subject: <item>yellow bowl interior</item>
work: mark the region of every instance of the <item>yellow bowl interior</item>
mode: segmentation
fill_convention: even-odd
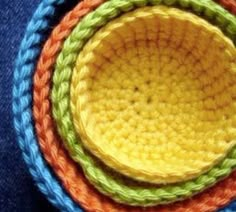
[[[233,43],[218,29],[195,15],[172,8],[158,6],[142,8],[117,18],[98,31],[86,45],[78,57],[77,64],[72,77],[71,104],[76,129],[81,136],[83,144],[106,164],[120,172],[135,179],[156,183],[169,183],[178,182],[199,176],[225,157],[235,143],[235,118],[236,76],[234,72],[235,68],[235,49]]]

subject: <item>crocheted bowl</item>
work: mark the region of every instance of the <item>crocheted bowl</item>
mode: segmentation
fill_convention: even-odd
[[[173,185],[166,185],[161,187],[151,186],[147,187],[139,184],[129,183],[105,168],[92,157],[88,152],[84,150],[79,137],[74,128],[71,111],[69,94],[70,88],[72,71],[75,65],[76,59],[79,53],[85,44],[101,26],[105,25],[110,21],[122,13],[134,10],[136,8],[147,5],[172,4],[168,1],[151,1],[141,0],[138,5],[136,0],[127,0],[111,1],[105,3],[85,17],[81,21],[75,28],[66,40],[60,53],[57,58],[53,79],[52,94],[53,115],[55,119],[58,130],[72,158],[81,165],[86,176],[99,191],[111,197],[116,201],[132,205],[138,205],[143,206],[161,204],[176,201],[197,193],[214,184],[223,177],[230,174],[236,163],[235,157],[236,153],[235,149],[228,155],[226,159],[205,174],[200,176],[192,181],[186,181],[182,183]],[[211,1],[205,1],[186,0],[188,1],[172,2],[173,6],[177,6],[184,10],[189,10],[196,14],[199,14],[213,24],[218,26],[230,38],[235,42],[235,20],[236,19]]]
[[[236,75],[233,71],[236,67],[235,59],[236,53],[233,43],[218,29],[212,26],[198,17],[173,8],[161,7],[149,7],[139,9],[110,22],[107,26],[98,31],[87,44],[79,55],[76,67],[72,77],[71,98],[71,105],[75,126],[86,147],[106,164],[118,171],[135,179],[156,183],[170,183],[184,181],[198,176],[223,159],[235,143],[236,131],[234,125],[236,108],[234,103]]]
[[[32,85],[31,74],[33,71],[37,57],[40,51],[42,39],[46,28],[49,26],[48,21],[54,17],[54,11],[61,1],[50,1],[44,0],[40,5],[34,15],[27,29],[25,37],[22,43],[14,76],[14,88],[13,92],[14,98],[13,108],[15,117],[14,116],[15,125],[19,140],[20,146],[24,154],[25,160],[29,166],[31,173],[37,182],[39,187],[43,193],[45,193],[50,201],[59,208],[64,211],[80,211],[79,207],[73,202],[58,182],[55,177],[47,167],[38,148],[36,141],[40,142],[45,158],[53,167],[55,172],[61,177],[65,187],[73,193],[79,192],[81,194],[75,198],[81,198],[79,201],[88,211],[132,211],[132,208],[123,208],[112,203],[111,209],[109,209],[109,203],[105,204],[106,200],[101,195],[96,201],[96,195],[93,197],[92,191],[86,190],[86,185],[81,184],[81,188],[78,184],[78,181],[71,184],[64,176],[71,177],[76,175],[75,171],[78,175],[81,170],[77,170],[72,162],[67,160],[68,157],[60,144],[55,144],[54,148],[50,154],[45,145],[48,141],[48,146],[53,145],[54,139],[57,143],[57,136],[51,133],[57,133],[50,128],[50,124],[47,121],[51,114],[46,114],[40,122],[42,128],[38,128],[39,140],[35,137],[33,129],[33,124],[31,112],[31,90],[30,86]],[[62,21],[60,34],[59,28],[55,29],[52,37],[45,46],[44,51],[48,57],[47,60],[42,60],[38,67],[40,70],[36,87],[34,87],[35,91],[40,92],[42,95],[36,97],[37,100],[44,98],[48,90],[44,85],[48,82],[49,73],[43,73],[41,68],[49,68],[53,62],[50,57],[54,56],[60,48],[59,43],[69,32],[67,30],[73,26],[80,16],[85,14],[96,5],[96,2],[84,1],[77,8]],[[222,183],[218,186],[223,188],[217,192],[213,189],[206,192],[206,195],[200,195],[202,202],[187,201],[172,206],[168,209],[163,210],[182,211],[189,207],[189,211],[197,211],[193,209],[198,207],[200,211],[208,211],[227,203],[230,199],[232,192],[230,192],[230,183],[235,183],[227,179],[227,185]],[[45,99],[38,111],[40,116],[50,108],[49,100]],[[159,211],[159,208],[150,209],[150,211]],[[133,208],[135,212],[143,209]],[[55,159],[60,155],[60,161]],[[212,204],[208,204],[207,197]],[[216,197],[219,192],[220,198]],[[222,197],[226,197],[223,202]],[[72,164],[63,164],[67,162]],[[47,48],[51,45],[51,49]],[[82,179],[81,183],[85,183]],[[66,159],[64,162],[63,156]],[[230,30],[230,23],[228,28]],[[234,175],[230,178],[233,179]]]
[[[63,39],[69,35],[72,28],[76,24],[80,17],[84,15],[84,10],[87,13],[100,2],[93,2],[90,3],[86,2],[82,2],[79,4],[69,13],[65,17],[58,26],[54,29],[52,34],[45,44],[40,57],[34,77],[34,116],[36,124],[37,135],[44,155],[53,169],[60,178],[64,186],[74,200],[83,206],[86,210],[91,211],[142,211],[142,208],[134,207],[122,206],[111,201],[95,191],[92,187],[86,180],[82,174],[80,169],[74,164],[64,150],[62,145],[60,145],[61,141],[57,135],[51,116],[51,109],[47,102],[50,102],[49,93],[51,83],[49,77],[52,73],[53,64],[58,53],[59,53]],[[151,211],[155,210],[160,211],[181,211],[186,210],[194,212],[197,211],[211,211],[224,205],[234,196],[235,185],[234,180],[236,175],[232,174],[231,176],[222,182],[217,184],[212,188],[192,198],[182,202],[165,206],[146,209],[146,211]],[[45,76],[49,76],[46,79]]]

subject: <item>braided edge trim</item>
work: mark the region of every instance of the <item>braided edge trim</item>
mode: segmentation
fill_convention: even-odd
[[[58,182],[54,180],[54,175],[51,174],[41,154],[34,135],[34,131],[32,123],[32,111],[30,110],[32,101],[31,94],[31,87],[32,85],[29,79],[31,78],[31,74],[34,68],[34,64],[39,54],[40,45],[43,40],[43,34],[49,27],[49,20],[53,18],[55,13],[56,7],[65,2],[62,0],[43,0],[39,5],[32,17],[28,25],[23,39],[21,43],[19,52],[17,56],[15,70],[14,70],[13,93],[13,102],[12,106],[14,117],[14,125],[18,139],[18,143],[22,151],[24,159],[29,168],[31,174],[36,182],[39,189],[48,199],[51,203],[63,211],[82,211],[79,206],[75,204],[63,190]]]

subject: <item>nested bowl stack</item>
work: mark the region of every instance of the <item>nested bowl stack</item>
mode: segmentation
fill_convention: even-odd
[[[93,0],[81,1],[59,21],[58,26],[51,26],[59,8],[67,5],[65,1],[43,0],[34,14],[27,28],[16,61],[13,84],[13,102],[14,122],[19,144],[28,167],[39,188],[56,207],[63,211],[201,211],[234,211],[236,192],[236,112],[236,28],[235,5],[233,1],[191,0]]]

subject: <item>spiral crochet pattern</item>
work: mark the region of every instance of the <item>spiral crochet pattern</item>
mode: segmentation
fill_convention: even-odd
[[[192,195],[215,183],[220,178],[230,173],[235,164],[235,151],[231,152],[227,159],[207,173],[199,177],[192,182],[185,182],[178,185],[167,185],[160,188],[153,187],[131,186],[123,181],[123,180],[104,170],[85,152],[77,138],[72,121],[69,105],[69,91],[71,74],[75,64],[76,57],[84,42],[92,36],[95,30],[95,26],[100,27],[105,24],[108,19],[114,18],[114,14],[120,14],[114,10],[115,7],[119,11],[129,8],[132,10],[137,4],[132,4],[132,1],[121,1],[117,2],[109,1],[104,4],[84,18],[73,31],[65,42],[61,53],[59,54],[55,70],[53,87],[52,92],[53,112],[60,134],[65,142],[74,160],[78,161],[82,166],[85,174],[89,179],[99,190],[105,194],[107,194],[117,201],[127,203],[134,205],[150,205],[170,202]],[[211,9],[215,6],[216,16],[218,10],[220,15],[223,9],[209,1],[209,5]],[[138,5],[139,7],[145,6],[149,3],[143,0],[143,4]],[[202,5],[202,9],[206,7],[206,0]],[[233,16],[229,18],[231,24],[235,24],[232,20]],[[231,37],[233,32],[230,30],[228,36]],[[103,18],[101,22],[99,22],[100,18],[99,17]],[[227,31],[228,25],[224,31]],[[198,5],[202,2],[198,1]],[[108,12],[110,7],[110,15]],[[134,5],[132,7],[128,5]]]
[[[54,31],[45,45],[39,60],[34,79],[34,117],[36,124],[37,137],[35,137],[33,129],[34,124],[31,117],[31,92],[29,89],[32,84],[32,75],[35,63],[39,54],[43,36],[38,41],[28,45],[29,49],[37,49],[37,52],[32,59],[32,54],[25,55],[25,61],[19,55],[18,59],[22,62],[18,68],[20,72],[16,69],[15,73],[14,86],[17,81],[16,89],[19,95],[14,94],[18,101],[13,107],[19,113],[15,113],[18,117],[22,116],[21,112],[27,110],[25,118],[17,118],[19,128],[18,135],[21,135],[20,143],[24,153],[31,161],[27,161],[35,179],[39,183],[40,188],[57,207],[64,211],[78,211],[81,209],[67,195],[60,184],[45,165],[36,142],[31,142],[38,140],[44,153],[45,158],[53,168],[55,172],[59,177],[65,188],[76,202],[80,203],[82,207],[89,211],[143,211],[143,208],[126,206],[115,203],[95,190],[83,176],[81,169],[72,161],[61,143],[62,142],[58,136],[51,118],[51,109],[49,96],[51,72],[57,55],[60,51],[63,40],[70,34],[72,28],[76,25],[80,18],[102,3],[102,1],[86,1],[80,3],[75,9],[64,18],[59,26]],[[146,208],[145,211],[214,211],[228,203],[234,196],[235,186],[235,175],[233,172],[229,177],[211,188],[191,199],[168,205]],[[225,29],[224,32],[232,39],[234,31],[230,24],[224,24]],[[26,68],[21,69],[24,64],[27,66],[30,60],[32,65],[28,68],[28,74],[22,71]],[[213,24],[217,23],[222,26],[225,22],[218,17],[218,22],[212,21]],[[39,31],[42,36],[48,25],[44,25]],[[41,9],[49,5],[48,0],[41,4]],[[47,21],[51,18],[48,13],[42,15]],[[32,33],[29,29],[26,33],[28,39]],[[19,111],[18,106],[20,101],[24,106]],[[229,206],[228,210],[233,209],[234,203]],[[38,169],[41,165],[40,161],[41,159],[44,168]],[[196,6],[194,13],[200,14]],[[34,26],[39,17],[35,16]],[[33,160],[33,156],[37,155],[37,160]],[[58,5],[52,2],[53,8]],[[19,73],[25,75],[18,78]],[[36,147],[33,154],[32,147]],[[218,7],[221,12],[227,13]],[[58,191],[55,185],[59,185]],[[18,100],[23,98],[23,102]],[[29,127],[32,127],[31,133]],[[17,89],[21,86],[21,90]],[[24,102],[28,97],[28,101]],[[173,4],[169,2],[166,4]],[[30,132],[27,136],[26,133]]]
[[[71,82],[71,106],[76,128],[84,144],[105,163],[116,170],[133,178],[149,182],[166,184],[190,179],[200,175],[224,158],[227,153],[235,143],[236,129],[230,124],[235,121],[233,115],[236,111],[233,105],[233,86],[236,80],[235,75],[231,72],[236,66],[234,60],[236,53],[232,42],[224,38],[222,33],[197,17],[179,10],[162,7],[147,7],[128,14],[110,23],[93,37],[80,53]],[[205,61],[205,55],[209,55]],[[177,30],[173,29],[175,25]]]
[[[60,44],[63,38],[59,35],[66,35],[73,26],[68,23],[75,23],[70,19],[75,18],[76,21],[80,10],[75,9],[66,17],[54,31],[49,39],[46,43],[42,52],[35,75],[34,88],[34,111],[36,122],[36,128],[38,132],[39,140],[46,157],[55,170],[62,179],[63,183],[76,201],[83,205],[83,207],[90,211],[96,210],[100,211],[104,210],[109,212],[114,210],[121,211],[122,208],[110,201],[111,207],[109,211],[109,202],[105,203],[104,200],[106,198],[98,197],[97,201],[91,199],[99,194],[88,195],[95,191],[91,187],[87,186],[90,190],[86,189],[87,182],[84,179],[75,165],[66,154],[57,137],[53,136],[57,133],[53,128],[53,124],[50,113],[49,94],[50,86],[49,75],[51,71],[51,66],[55,60],[56,53],[59,49]],[[225,180],[223,184],[216,189],[212,189],[202,195],[199,195],[190,201],[185,201],[181,203],[171,205],[170,210],[179,211],[189,208],[189,211],[195,211],[199,210],[202,211],[204,207],[207,210],[213,210],[223,205],[232,198],[234,188],[233,184],[234,180],[233,175],[231,179]],[[132,208],[123,208],[130,211]],[[158,210],[161,210],[161,208],[154,208]],[[82,178],[81,182],[77,180]],[[216,198],[217,195],[222,198]],[[165,211],[168,209],[162,207]],[[41,106],[45,104],[45,108]],[[206,204],[211,201],[211,204]],[[88,201],[91,204],[87,204]]]

